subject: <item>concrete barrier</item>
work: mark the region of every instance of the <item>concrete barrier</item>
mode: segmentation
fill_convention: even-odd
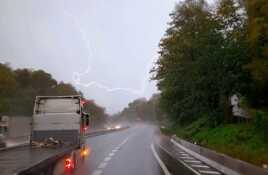
[[[96,130],[92,132],[86,134],[86,137],[92,137],[100,135],[102,135],[118,131],[120,131],[130,128],[128,127],[123,127],[119,129],[113,129],[109,130],[105,129],[101,130]],[[28,142],[27,143],[23,143],[15,145],[14,145],[7,147],[3,148],[0,148],[0,151],[5,151],[11,149],[17,148],[19,147],[28,146],[29,144],[29,140],[25,140]],[[26,137],[27,138],[30,136]]]
[[[92,132],[87,133],[86,136],[87,137],[91,137],[95,136],[102,135],[110,133],[117,131],[121,131],[130,128],[128,127],[123,127],[119,129],[108,129],[110,130],[106,129],[96,130]]]
[[[8,139],[16,139],[20,137],[30,136],[28,135],[30,135],[31,125],[30,126],[31,120],[32,118],[28,116],[8,116],[10,117],[6,117],[5,123],[7,131],[4,131],[5,135]]]

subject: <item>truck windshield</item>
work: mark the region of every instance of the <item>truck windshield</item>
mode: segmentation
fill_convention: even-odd
[[[40,99],[37,105],[37,107],[35,111],[35,113],[71,113],[77,113],[75,112],[79,111],[79,99]]]

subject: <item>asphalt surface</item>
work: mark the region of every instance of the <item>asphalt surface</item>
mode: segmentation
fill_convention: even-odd
[[[73,149],[70,146],[69,148],[65,147],[55,149],[45,148],[40,149],[38,148],[32,148],[29,146],[22,146],[20,147],[16,147],[16,149],[11,148],[7,150],[0,151],[0,175],[7,175],[16,174],[29,168],[29,167],[33,167],[46,160],[56,155],[62,154],[66,154],[66,152],[71,152],[69,151]]]
[[[90,154],[86,160],[79,167],[74,173],[76,175],[127,175],[162,175],[164,174],[153,154],[151,146],[153,139],[155,128],[150,125],[143,125],[136,125],[126,130],[115,132],[109,134],[93,137],[87,139],[87,145],[90,149]]]

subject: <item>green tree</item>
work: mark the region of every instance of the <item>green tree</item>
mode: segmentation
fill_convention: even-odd
[[[0,64],[0,95],[1,97],[6,96],[10,96],[15,90],[17,85],[14,73],[12,71],[7,65]]]
[[[11,105],[10,96],[11,98],[14,94],[13,93],[15,92],[17,85],[14,73],[12,71],[8,66],[9,65],[0,64],[0,114],[4,114],[10,112],[12,104]]]
[[[33,88],[36,89],[39,95],[47,95],[47,91],[52,88],[56,86],[57,85],[57,81],[56,80],[52,78],[51,74],[48,73],[42,70],[32,71],[32,78],[31,83]]]
[[[72,85],[68,83],[60,82],[59,84],[53,87],[53,93],[51,94],[58,95],[78,95],[79,93]]]
[[[105,112],[105,108],[102,107],[98,105],[92,100],[89,101],[89,102],[84,105],[84,112],[88,113],[90,116],[91,126],[92,128],[92,126],[97,128],[98,127],[102,127],[106,122],[108,116]]]
[[[31,86],[32,86],[32,72],[30,70],[26,69],[18,69],[14,71],[16,76],[16,80],[20,87],[23,88],[27,88]]]
[[[148,100],[144,98],[140,98],[133,101],[128,104],[128,107],[124,108],[117,116],[119,119],[133,122],[138,121],[143,121],[154,122],[158,120],[159,121],[163,120],[163,117],[164,115],[162,111],[159,107],[159,94],[155,94]]]
[[[176,121],[188,122],[196,119],[197,116],[207,114],[211,116],[211,121],[220,122],[223,120],[223,104],[228,100],[228,96],[235,92],[247,91],[245,80],[248,80],[247,72],[243,71],[242,67],[248,60],[245,39],[245,16],[240,12],[242,7],[237,5],[233,0],[225,0],[219,1],[216,11],[211,11],[207,4],[202,0],[187,0],[178,4],[175,10],[171,15],[172,20],[166,34],[160,42],[160,56],[155,66],[152,70],[153,75],[152,79],[157,80],[158,87],[161,92],[160,105],[164,111]]]
[[[33,108],[34,100],[36,96],[45,95],[74,95],[78,94],[82,95],[82,93],[76,90],[71,84],[62,82],[58,83],[52,76],[52,75],[42,70],[37,70],[21,69],[13,70],[7,65],[0,64],[0,115],[31,115]]]
[[[252,85],[251,100],[255,106],[264,106],[268,104],[268,93],[267,95],[268,87],[268,0],[245,0],[246,4],[246,8],[248,17],[248,40],[250,44],[250,50],[251,62],[246,67],[250,71],[254,81]]]

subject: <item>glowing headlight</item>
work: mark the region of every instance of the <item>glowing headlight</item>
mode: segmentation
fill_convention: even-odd
[[[115,128],[116,129],[120,129],[122,127],[120,125],[116,125]]]

